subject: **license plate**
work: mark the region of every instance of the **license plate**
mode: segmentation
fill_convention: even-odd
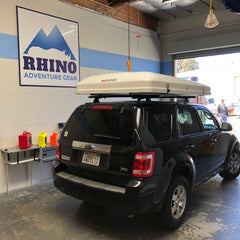
[[[100,154],[96,153],[84,152],[82,160],[82,163],[95,166],[99,166],[100,160]]]

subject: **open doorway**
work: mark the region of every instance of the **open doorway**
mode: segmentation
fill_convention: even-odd
[[[228,122],[232,124],[234,129],[236,129],[240,134],[240,52],[236,53],[233,53],[217,55],[200,57],[190,58],[183,58],[174,60],[175,72],[175,76],[177,77],[199,82],[207,85],[211,87],[212,96],[205,96],[206,103],[203,103],[217,116],[217,108],[223,98],[224,100],[229,112]]]

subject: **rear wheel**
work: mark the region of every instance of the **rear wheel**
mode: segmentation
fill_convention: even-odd
[[[227,161],[226,165],[226,169],[219,174],[221,176],[225,179],[229,180],[234,179],[240,174],[240,152],[239,150],[235,148],[230,155]]]
[[[181,223],[182,223],[187,212],[188,205],[189,191],[189,185],[185,177],[181,176],[178,176],[174,178],[169,187],[165,201],[163,209],[163,224],[167,227],[171,229],[175,229],[178,228]]]

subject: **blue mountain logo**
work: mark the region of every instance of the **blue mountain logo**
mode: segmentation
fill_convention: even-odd
[[[48,36],[46,34],[42,28],[41,28],[32,41],[29,45],[24,52],[24,54],[28,54],[29,50],[33,47],[39,47],[45,50],[54,49],[64,52],[66,56],[70,57],[71,60],[76,60],[72,52],[61,33],[56,24]]]

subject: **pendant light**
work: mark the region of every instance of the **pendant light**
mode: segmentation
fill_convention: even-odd
[[[212,6],[212,0],[210,0],[210,10],[209,14],[205,23],[205,27],[208,28],[212,28],[218,25],[219,23],[217,19],[215,14],[213,13]]]

